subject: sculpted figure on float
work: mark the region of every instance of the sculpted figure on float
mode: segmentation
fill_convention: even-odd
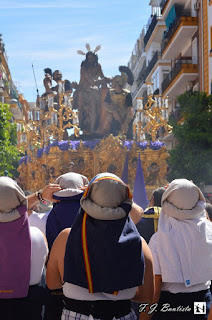
[[[83,131],[85,133],[95,133],[99,125],[100,112],[102,96],[105,92],[107,85],[111,80],[105,77],[102,70],[100,63],[98,61],[98,57],[96,52],[100,50],[101,46],[97,46],[94,51],[91,51],[90,45],[86,43],[86,47],[89,52],[85,53],[79,49],[78,54],[85,55],[85,60],[81,64],[80,76],[80,80],[79,84],[75,83],[76,90],[74,94],[73,109],[79,109],[79,126]]]
[[[131,71],[128,67],[124,66],[120,66],[119,69],[122,75],[116,75],[112,80],[112,87],[107,94],[103,104],[101,112],[100,125],[99,129],[103,135],[111,132],[114,136],[120,134],[125,134],[128,138],[132,138],[132,126],[133,114],[132,99],[130,91],[123,87],[127,84],[132,85],[134,80],[133,75]]]

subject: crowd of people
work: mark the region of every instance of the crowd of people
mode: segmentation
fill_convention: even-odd
[[[80,319],[84,320],[99,319],[107,320],[115,318],[124,320],[167,319],[212,319],[210,286],[212,277],[212,222],[211,204],[206,203],[203,193],[194,183],[185,179],[175,179],[167,186],[154,190],[148,208],[143,209],[134,202],[129,187],[117,176],[111,173],[100,173],[89,182],[85,176],[74,172],[69,172],[57,178],[53,184],[46,185],[43,189],[27,196],[14,180],[8,177],[0,177],[0,319],[9,320],[57,320]],[[53,204],[47,213],[36,212],[36,205],[45,201]]]

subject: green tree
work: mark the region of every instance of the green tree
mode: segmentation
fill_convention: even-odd
[[[173,127],[173,133],[178,142],[178,145],[170,151],[170,155],[169,164],[172,169],[168,176],[169,181],[178,178],[186,178],[195,182],[198,186],[202,181],[206,184],[212,184],[212,113],[211,109],[212,103],[212,96],[202,92],[196,92],[188,91],[178,97],[178,101],[180,105],[180,111],[183,122],[178,124],[174,119],[170,119],[170,123]]]
[[[20,156],[16,146],[17,142],[17,135],[16,124],[12,122],[11,123],[12,115],[12,114],[9,109],[9,105],[0,103],[0,176],[5,175],[5,171],[6,169],[11,177],[15,174],[17,174],[18,160]]]

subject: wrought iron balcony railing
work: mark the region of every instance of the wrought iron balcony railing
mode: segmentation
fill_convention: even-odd
[[[165,49],[171,40],[174,34],[181,22],[183,17],[187,18],[194,17],[194,10],[185,9],[179,11],[176,17],[170,25],[169,30],[164,33],[164,37],[161,44],[161,52],[163,53]]]
[[[153,31],[155,28],[155,27],[157,24],[158,19],[157,15],[154,15],[152,18],[151,22],[148,27],[147,31],[144,37],[144,45],[145,47],[148,42],[151,36]]]
[[[149,74],[155,65],[158,60],[161,56],[161,53],[157,51],[156,51],[149,63],[147,67],[143,68],[142,69],[140,73],[139,74],[138,81],[140,80],[139,84],[145,82],[146,79]]]
[[[197,60],[196,58],[186,59],[180,58],[182,59],[177,60],[177,61],[174,66],[166,77],[163,81],[161,86],[162,88],[162,94],[172,82],[178,74],[179,74],[183,67],[183,65],[186,65],[197,64]]]
[[[161,10],[161,14],[163,14],[164,9],[166,5],[169,0],[162,0],[160,4]]]

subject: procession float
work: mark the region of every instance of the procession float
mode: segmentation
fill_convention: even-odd
[[[132,73],[128,67],[120,66],[118,74],[111,78],[105,76],[98,60],[97,51],[101,49],[98,45],[93,52],[88,44],[86,44],[87,53],[79,50],[78,53],[85,57],[81,64],[79,83],[63,80],[61,71],[57,70],[53,72],[50,68],[46,68],[43,83],[46,91],[36,99],[36,107],[29,110],[24,120],[20,120],[17,124],[18,136],[18,147],[23,155],[19,163],[20,180],[24,189],[32,191],[37,190],[54,181],[59,175],[71,171],[79,172],[90,179],[98,173],[107,171],[122,177],[124,165],[128,160],[128,184],[133,192],[138,158],[142,166],[147,195],[150,196],[151,192],[159,186],[166,184],[167,164],[168,153],[165,144],[158,139],[158,132],[162,127],[165,132],[171,132],[171,127],[167,124],[168,114],[168,98],[153,94],[151,83],[147,83],[147,97],[145,102],[143,97],[137,98],[137,104],[133,109],[131,93],[126,87],[126,83],[130,87],[134,81]]]

